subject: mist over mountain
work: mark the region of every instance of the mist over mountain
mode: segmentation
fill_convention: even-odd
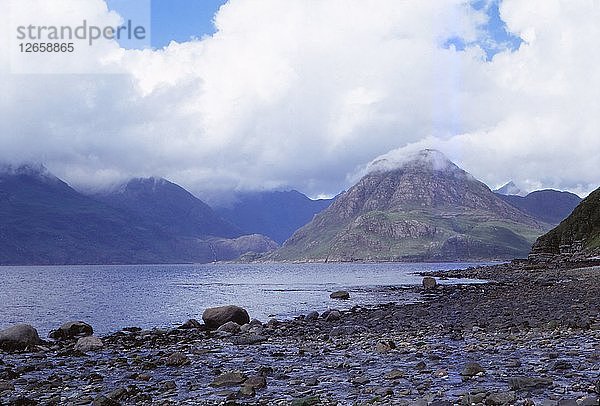
[[[248,233],[256,233],[265,235],[281,244],[287,239],[298,229],[312,220],[315,214],[319,213],[330,205],[334,199],[325,199],[313,200],[298,191],[293,190],[289,191],[273,191],[238,193],[230,204],[219,207],[215,207],[215,211],[224,218]]]
[[[161,178],[135,178],[111,190],[95,194],[94,198],[116,208],[144,218],[151,221],[162,229],[175,235],[187,237],[199,237],[214,236],[228,238],[238,237],[244,234],[252,234],[253,232],[245,233],[238,227],[223,219],[205,203],[180,186]]]
[[[503,201],[485,185],[447,159],[442,153],[434,150],[424,150],[398,162],[377,162],[363,178],[305,226],[299,230],[277,251],[267,258],[274,260],[306,260],[329,261],[371,260],[460,260],[505,259],[527,255],[534,240],[550,227]]]

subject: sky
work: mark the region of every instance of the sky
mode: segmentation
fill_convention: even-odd
[[[207,35],[212,35],[216,30],[212,19],[218,10],[227,1],[223,0],[152,0],[151,5],[152,20],[151,24],[152,32],[152,46],[156,48],[161,48],[167,46],[171,41],[182,42],[188,41],[193,38],[201,38]]]
[[[40,162],[78,189],[99,189],[138,176],[161,176],[178,183],[201,196],[233,190],[297,189],[311,196],[337,195],[358,179],[371,162],[433,147],[494,189],[512,179],[524,191],[548,188],[568,190],[584,195],[600,186],[600,72],[599,0],[324,0],[227,0],[137,0],[149,17],[150,41],[135,45],[101,38],[91,46],[75,41],[76,52],[69,55],[21,55],[14,40],[15,22],[77,26],[83,20],[99,26],[118,25],[132,16],[118,0],[7,0],[0,3],[0,26],[5,27],[0,45],[0,143],[0,161],[14,165],[27,162]]]

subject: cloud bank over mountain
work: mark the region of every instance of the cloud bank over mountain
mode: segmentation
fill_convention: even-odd
[[[324,0],[317,3],[298,0],[231,0],[215,15],[215,35],[154,50],[125,50],[112,41],[102,41],[56,69],[75,71],[83,66],[96,73],[80,75],[20,74],[11,67],[9,38],[15,33],[4,30],[0,51],[0,143],[0,160],[7,163],[44,162],[53,172],[77,186],[101,186],[135,176],[164,176],[193,190],[296,188],[312,195],[336,193],[348,186],[360,169],[394,150],[401,155],[425,148],[435,148],[493,187],[512,179],[527,189],[551,187],[586,193],[599,185],[600,125],[597,91],[600,87],[599,3],[585,0],[503,0],[498,7],[508,30],[525,41],[514,51],[506,49],[489,60],[481,44],[491,39],[485,29],[486,7],[476,9],[467,1]],[[98,25],[114,25],[116,16],[102,0],[55,1],[13,0],[0,3],[1,26],[8,27],[9,11],[45,16],[46,24],[79,24],[83,17]],[[449,44],[453,38],[461,38],[464,50]]]

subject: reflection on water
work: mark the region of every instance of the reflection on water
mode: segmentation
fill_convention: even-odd
[[[287,318],[312,310],[322,311],[330,307],[349,308],[356,304],[367,305],[397,301],[415,300],[406,292],[385,290],[391,286],[408,286],[420,284],[422,278],[414,273],[423,271],[456,269],[476,265],[463,263],[415,264],[398,263],[365,264],[218,264],[194,265],[77,266],[0,267],[0,329],[15,323],[28,323],[34,325],[43,335],[66,320],[79,319],[89,322],[100,335],[127,326],[139,326],[145,328],[175,326],[190,318],[199,318],[206,307],[228,304],[235,304],[245,307],[252,317],[264,320],[271,315]],[[342,302],[329,299],[329,292],[344,289],[351,291],[351,300]],[[439,281],[443,283],[456,283],[456,281]]]

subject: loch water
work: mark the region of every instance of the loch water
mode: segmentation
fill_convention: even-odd
[[[69,320],[83,320],[92,325],[98,334],[105,334],[130,326],[146,328],[166,328],[176,326],[191,318],[200,320],[204,308],[228,304],[236,304],[247,309],[251,317],[265,321],[272,317],[286,319],[315,310],[321,312],[329,308],[346,309],[358,304],[367,306],[390,302],[408,302],[419,300],[419,295],[404,288],[420,284],[422,279],[418,272],[457,269],[480,265],[475,263],[318,263],[312,264],[239,264],[92,266],[48,266],[0,267],[0,329],[16,323],[27,323],[33,325],[43,334]],[[351,300],[341,301],[330,299],[328,294],[337,290],[349,290]],[[441,283],[477,283],[469,280],[442,280]]]

